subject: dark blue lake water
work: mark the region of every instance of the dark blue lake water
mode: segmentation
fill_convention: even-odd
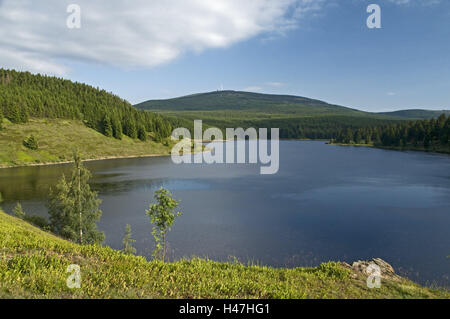
[[[181,203],[182,216],[177,219],[169,237],[171,259],[198,256],[219,260],[227,260],[234,256],[244,263],[251,262],[275,266],[314,266],[329,260],[351,261],[380,257],[392,264],[397,272],[423,284],[434,284],[450,287],[450,253],[450,156],[417,152],[402,152],[368,148],[332,146],[318,141],[280,141],[280,169],[276,175],[259,175],[259,165],[241,164],[237,165],[173,164],[170,157],[112,160],[86,163],[87,167],[93,171],[92,187],[100,192],[103,214],[98,227],[106,233],[106,244],[114,248],[121,248],[125,224],[131,224],[138,254],[150,256],[153,246],[150,223],[145,211],[152,200],[154,190],[162,186],[168,188]],[[26,212],[46,216],[45,204],[49,186],[54,185],[63,172],[68,172],[69,166],[0,169],[0,189],[6,200],[2,207],[9,213],[17,201],[21,202]]]

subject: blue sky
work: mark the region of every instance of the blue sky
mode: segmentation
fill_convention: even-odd
[[[88,4],[80,3],[82,26],[80,30],[64,30],[57,44],[53,39],[59,36],[51,33],[47,19],[38,20],[39,27],[27,27],[26,22],[10,23],[4,35],[30,33],[28,39],[40,37],[39,44],[27,47],[0,40],[1,67],[11,67],[49,74],[59,74],[66,78],[90,84],[113,92],[133,103],[156,98],[167,98],[219,89],[244,90],[267,93],[299,95],[369,111],[383,111],[409,108],[450,109],[450,1],[400,0],[363,1],[285,0],[277,7],[268,1],[262,10],[258,5],[240,8],[238,1],[235,8],[230,1],[226,7],[212,8],[199,15],[198,1],[190,7],[186,5],[180,10],[193,17],[182,21],[183,29],[177,29],[176,13],[172,13],[150,26],[144,25],[151,18],[145,15],[145,10],[161,10],[159,16],[182,2],[170,1],[158,8],[146,8],[142,1],[130,12],[126,23],[119,19],[121,7],[112,8],[109,16],[108,7],[103,9],[104,20],[96,21],[99,15],[90,13],[96,8],[84,9]],[[367,7],[371,2],[381,5],[382,29],[367,29]],[[44,7],[8,7],[8,0],[4,0],[0,8],[0,13],[29,10],[29,15],[48,12]],[[116,25],[102,37],[100,33],[109,28],[105,21]],[[62,1],[61,15],[51,21],[67,17]],[[223,8],[231,12],[224,16]],[[46,40],[49,44],[38,49]],[[209,23],[202,27],[204,19]],[[50,5],[53,0],[43,1]]]

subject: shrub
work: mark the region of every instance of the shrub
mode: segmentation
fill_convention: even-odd
[[[24,212],[20,203],[17,203],[17,204],[13,210],[14,215],[19,218],[22,219],[24,219],[26,216],[25,212]]]
[[[37,150],[38,148],[38,143],[36,139],[32,134],[31,136],[27,138],[27,139],[23,141],[23,145],[27,148],[33,150]]]
[[[155,192],[154,198],[156,202],[150,205],[150,209],[146,210],[146,214],[150,217],[153,228],[152,234],[156,243],[156,247],[153,253],[153,257],[159,258],[165,263],[166,249],[166,236],[174,222],[175,218],[181,215],[181,212],[175,212],[180,202],[174,199],[173,199],[170,191],[161,187],[160,189]]]
[[[30,216],[26,215],[22,218],[26,221],[40,228],[45,230],[49,230],[50,228],[49,223],[45,217],[34,215]]]

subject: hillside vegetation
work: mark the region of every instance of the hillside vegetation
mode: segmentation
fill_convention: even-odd
[[[168,138],[172,130],[170,122],[157,114],[138,110],[126,101],[110,93],[88,85],[59,78],[10,70],[0,69],[0,167],[63,162],[71,158],[73,152],[77,149],[83,159],[92,159],[169,154],[170,142]]]
[[[125,254],[107,247],[87,245],[83,246],[69,242],[41,230],[21,220],[0,211],[0,298],[449,298],[450,294],[440,291],[421,287],[405,279],[394,281],[383,280],[380,289],[367,289],[365,278],[352,276],[350,270],[335,262],[326,263],[314,268],[277,269],[259,266],[245,266],[239,263],[221,263],[201,259],[185,260],[169,263],[158,261],[148,261],[144,258]],[[72,264],[80,265],[81,271],[81,288],[69,289],[66,284],[68,276],[67,267]]]
[[[71,160],[74,150],[78,150],[83,159],[94,159],[151,155],[168,155],[170,150],[169,145],[165,146],[150,139],[143,141],[125,136],[120,140],[108,137],[86,126],[80,120],[46,119],[31,118],[27,123],[15,124],[5,120],[3,124],[3,128],[0,132],[0,167],[62,162]],[[31,149],[25,146],[23,142],[32,135],[38,143],[38,149]]]
[[[367,145],[395,149],[430,151],[445,153],[450,153],[450,115],[448,118],[445,114],[441,114],[437,119],[410,121],[400,123],[392,125],[386,125],[378,127],[370,127],[353,130],[349,128],[340,132],[336,139],[331,140],[331,143],[345,144],[348,145],[354,144],[361,145]]]
[[[197,94],[166,100],[151,100],[135,105],[138,108],[143,109],[173,117],[183,118],[192,121],[196,119],[202,119],[206,125],[218,127],[222,129],[229,127],[250,127],[261,128],[280,127],[280,138],[301,138],[324,139],[336,137],[339,131],[344,128],[357,128],[400,121],[402,119],[379,114],[365,112],[308,98],[295,96],[263,94],[237,91],[218,91],[207,93]]]
[[[233,110],[272,114],[291,114],[296,113],[304,115],[311,115],[320,113],[335,114],[360,114],[365,113],[360,111],[340,106],[329,104],[325,102],[304,97],[285,95],[262,94],[258,93],[234,91],[216,91],[214,92],[196,94],[165,100],[151,100],[135,105],[137,108],[158,111],[210,111]]]
[[[410,119],[428,119],[437,118],[442,114],[446,114],[444,115],[450,116],[450,110],[429,110],[415,109],[412,109],[408,110],[404,110],[389,112],[380,112],[379,114],[387,115],[392,117],[396,117]]]
[[[169,122],[156,114],[137,110],[128,102],[113,94],[88,85],[50,76],[36,75],[26,72],[19,72],[12,70],[0,69],[0,118],[3,116],[13,123],[27,123],[30,117],[39,118],[50,118],[71,119],[81,121],[87,126],[109,137],[121,139],[123,134],[133,138],[139,138],[145,141],[148,132],[152,132],[157,140],[169,136],[172,130]]]

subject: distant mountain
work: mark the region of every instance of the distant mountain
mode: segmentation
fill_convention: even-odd
[[[404,120],[399,118],[381,114],[365,112],[350,108],[300,96],[265,94],[236,91],[216,91],[214,92],[202,93],[164,100],[151,100],[135,105],[135,107],[163,114],[170,120],[172,118],[172,126],[177,126],[175,122],[184,124],[190,122],[190,126],[183,126],[192,129],[193,120],[198,119],[203,120],[205,126],[212,126],[224,129],[230,127],[280,128],[280,138],[299,138],[322,139],[334,138],[343,128],[355,128],[387,124]]]
[[[218,91],[196,94],[164,100],[150,100],[134,105],[140,109],[144,109],[159,112],[182,111],[222,111],[226,110],[241,111],[256,113],[281,114],[299,114],[303,115],[332,114],[345,114],[360,115],[366,113],[357,110],[341,106],[329,104],[322,101],[299,96],[283,95],[265,94],[228,90],[230,91]]]
[[[450,115],[450,110],[433,110],[413,109],[409,109],[407,110],[402,110],[390,112],[380,112],[379,114],[395,117],[409,119],[427,119],[436,118],[440,116],[442,114]]]

